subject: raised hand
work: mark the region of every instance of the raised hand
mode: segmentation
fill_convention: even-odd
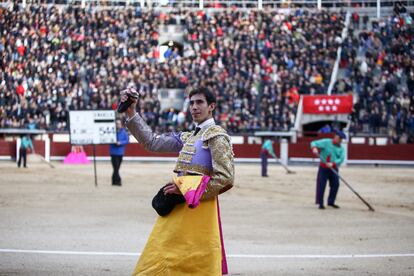
[[[133,88],[128,88],[120,92],[120,101],[118,107],[118,113],[121,113],[126,112],[129,117],[132,117],[135,113],[136,106],[138,99],[140,95],[138,91],[137,91]]]

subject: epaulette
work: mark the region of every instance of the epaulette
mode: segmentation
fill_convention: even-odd
[[[191,132],[182,132],[180,136],[181,141],[183,141],[185,143],[189,137],[190,137],[194,134]]]
[[[227,133],[222,127],[217,125],[214,125],[210,127],[202,134],[202,141],[205,142],[215,137],[220,136],[224,136],[228,141],[229,142],[231,141],[230,137]]]

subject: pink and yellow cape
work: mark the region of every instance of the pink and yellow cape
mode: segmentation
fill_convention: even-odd
[[[179,276],[184,275],[206,275],[210,276],[227,274],[227,265],[221,228],[219,205],[217,197],[213,199],[200,202],[200,198],[204,191],[210,178],[207,176],[183,176],[174,178],[175,183],[183,194],[186,200],[186,204],[178,204],[168,216],[158,218],[152,231],[142,254],[132,275],[175,275]]]

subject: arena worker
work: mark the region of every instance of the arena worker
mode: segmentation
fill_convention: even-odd
[[[339,172],[339,166],[343,163],[345,156],[345,152],[341,143],[343,139],[346,139],[346,135],[341,130],[334,130],[334,139],[327,138],[318,140],[311,142],[311,148],[313,153],[320,158],[319,171],[318,169],[316,192],[316,204],[318,204],[320,209],[325,209],[324,204],[324,194],[327,181],[329,180],[330,190],[327,203],[331,207],[336,209],[340,208],[335,203],[336,198],[339,187],[339,180],[338,175],[333,171]]]

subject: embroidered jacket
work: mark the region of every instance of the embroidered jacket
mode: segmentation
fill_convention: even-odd
[[[154,134],[151,129],[139,115],[137,115],[126,123],[127,126],[138,142],[144,145],[146,150],[160,152],[178,152],[179,156],[174,171],[179,175],[209,175],[211,178],[207,186],[206,192],[203,194],[202,199],[210,199],[228,190],[233,186],[234,176],[234,155],[232,149],[230,138],[224,129],[214,124],[205,126],[194,136],[194,131],[188,132],[174,133],[170,133],[159,135]]]

